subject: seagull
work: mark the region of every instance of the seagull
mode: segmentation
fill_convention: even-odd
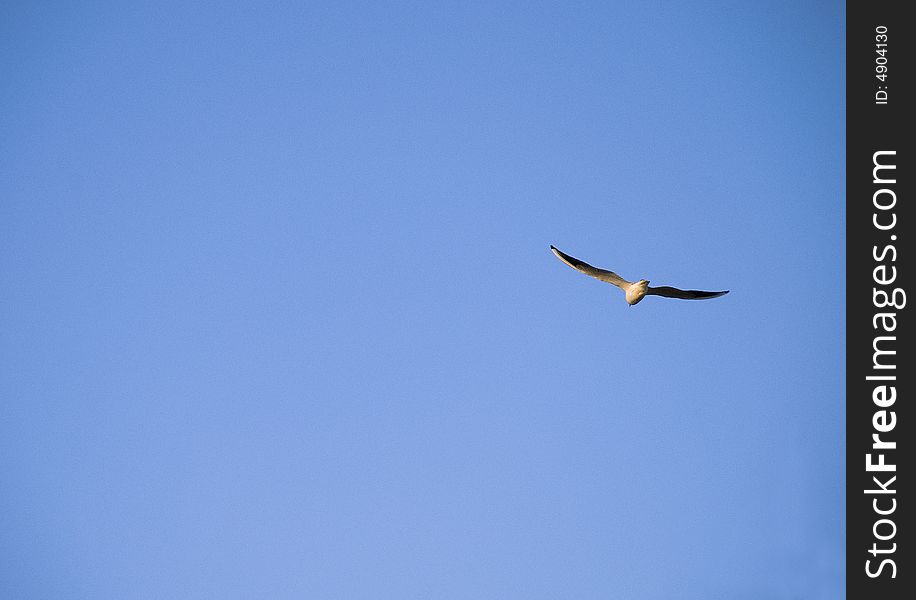
[[[683,290],[669,286],[655,287],[649,287],[649,280],[643,279],[636,282],[627,281],[614,272],[594,267],[563,252],[551,245],[551,249],[558,258],[571,267],[589,276],[614,285],[624,290],[627,303],[631,306],[637,304],[647,295],[655,295],[670,298],[689,300],[695,300],[715,298],[727,294],[729,290],[710,292],[711,291]]]

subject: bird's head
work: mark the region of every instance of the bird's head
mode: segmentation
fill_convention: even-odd
[[[649,280],[641,279],[638,283],[641,285],[647,285],[651,282]]]

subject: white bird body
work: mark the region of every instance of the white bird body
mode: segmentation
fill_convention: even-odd
[[[551,249],[558,258],[571,267],[587,275],[616,286],[624,291],[627,303],[632,306],[638,303],[647,295],[654,295],[671,298],[693,300],[714,298],[727,294],[729,290],[712,292],[696,290],[683,290],[669,286],[649,287],[649,280],[643,279],[636,282],[627,281],[612,271],[596,268],[582,261],[564,253],[551,245]]]
[[[645,280],[641,280],[637,282],[629,284],[625,290],[625,296],[626,300],[629,305],[634,305],[640,302],[647,294],[649,281]]]

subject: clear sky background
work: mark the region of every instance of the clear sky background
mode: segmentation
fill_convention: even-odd
[[[316,598],[835,599],[844,593],[844,336],[845,8],[842,3],[756,3],[279,3],[234,7],[195,3],[3,3],[0,13],[0,594],[5,598]],[[549,244],[629,278],[702,289],[731,289],[726,297],[701,303],[649,298],[629,309],[619,290],[576,273],[549,253]]]

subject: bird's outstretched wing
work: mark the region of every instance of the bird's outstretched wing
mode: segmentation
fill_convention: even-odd
[[[654,295],[672,298],[690,300],[708,299],[722,296],[728,293],[728,290],[711,292],[709,291],[687,290],[683,290],[667,286],[659,287],[648,287],[646,291],[646,295]]]
[[[550,247],[554,254],[564,262],[570,266],[583,273],[599,280],[610,283],[622,289],[626,290],[631,283],[613,272],[606,270],[597,268],[564,253],[551,245]]]

